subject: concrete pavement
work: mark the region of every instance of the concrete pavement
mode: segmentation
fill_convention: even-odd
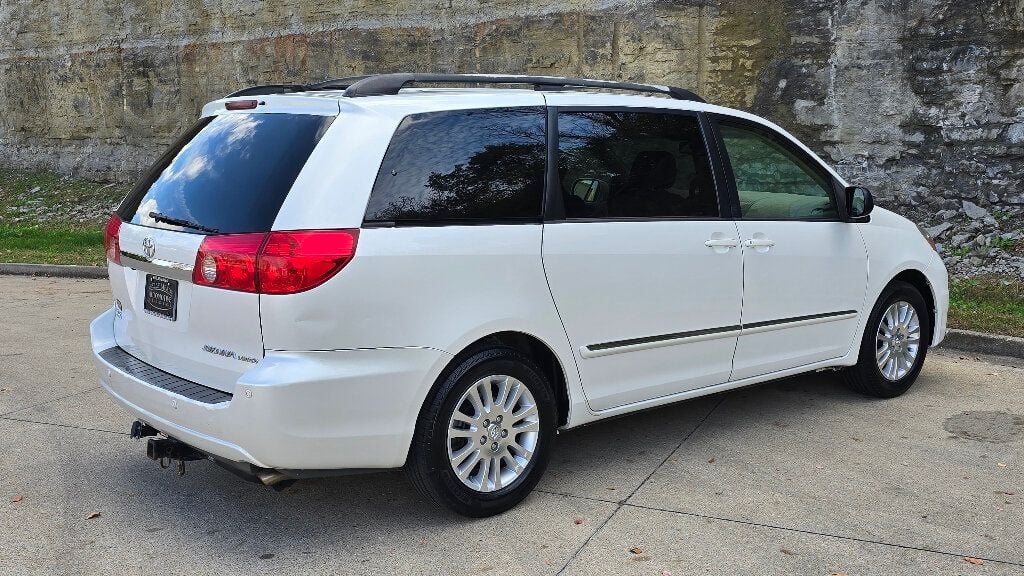
[[[236,573],[327,574],[740,574],[1023,574],[1024,565],[1024,370],[1019,360],[967,357],[948,350],[931,353],[919,383],[904,397],[887,401],[869,400],[846,391],[833,373],[816,374],[708,397],[563,433],[540,489],[518,508],[497,518],[467,521],[423,502],[399,472],[299,482],[281,494],[242,482],[208,462],[194,463],[183,478],[145,459],[143,444],[126,436],[130,419],[99,389],[88,358],[87,323],[110,303],[106,281],[0,276],[0,574],[232,574]],[[982,559],[980,566],[963,560],[965,556]]]

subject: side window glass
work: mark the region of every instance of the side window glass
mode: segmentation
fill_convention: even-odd
[[[695,116],[650,112],[559,112],[558,170],[567,218],[664,217],[718,217],[719,209],[699,123]]]
[[[408,116],[399,126],[384,157],[368,203],[365,220],[369,222],[426,222],[537,219],[541,216],[546,154],[545,131],[545,112],[543,108],[511,108],[428,113]]]
[[[831,185],[827,176],[764,132],[723,122],[718,125],[730,162],[739,198],[741,217],[749,219],[831,219],[837,217],[836,207],[829,191]]]

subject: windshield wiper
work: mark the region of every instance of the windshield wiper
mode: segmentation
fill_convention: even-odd
[[[186,227],[208,233],[215,234],[219,232],[217,229],[205,226],[185,220],[164,215],[154,211],[149,213],[149,217],[150,217],[159,222],[173,225]]]

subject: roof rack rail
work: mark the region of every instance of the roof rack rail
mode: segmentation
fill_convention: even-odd
[[[536,90],[554,90],[573,87],[600,88],[663,94],[679,100],[706,101],[690,90],[670,86],[547,76],[481,74],[389,73],[369,76],[354,82],[345,89],[345,97],[356,97],[397,94],[406,84],[415,83],[512,84],[532,84]]]
[[[402,88],[411,83],[507,84],[530,84],[537,90],[560,90],[570,88],[600,88],[668,95],[673,99],[705,102],[705,100],[690,90],[671,86],[549,76],[508,75],[486,74],[390,73],[375,75],[364,75],[332,79],[312,84],[276,84],[255,86],[236,91],[225,97],[233,97],[327,90],[344,90],[345,97],[356,97],[398,94]]]
[[[357,82],[373,76],[374,75],[359,75],[357,76],[352,76],[326,80],[322,82],[307,85],[307,89],[312,91],[319,90],[342,89],[346,89]]]
[[[310,84],[280,84],[258,85],[242,89],[227,95],[225,98],[234,97],[276,94],[335,89],[345,89],[356,82],[371,77],[368,75],[360,75],[358,76],[346,77],[326,80],[322,82]]]

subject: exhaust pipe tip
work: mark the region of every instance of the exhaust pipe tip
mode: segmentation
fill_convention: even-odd
[[[282,491],[295,483],[295,479],[280,471],[271,469],[265,469],[256,473],[256,476],[262,484],[271,488],[276,491]]]
[[[272,486],[290,478],[287,475],[279,471],[271,469],[265,469],[256,473],[257,478],[266,486]]]

